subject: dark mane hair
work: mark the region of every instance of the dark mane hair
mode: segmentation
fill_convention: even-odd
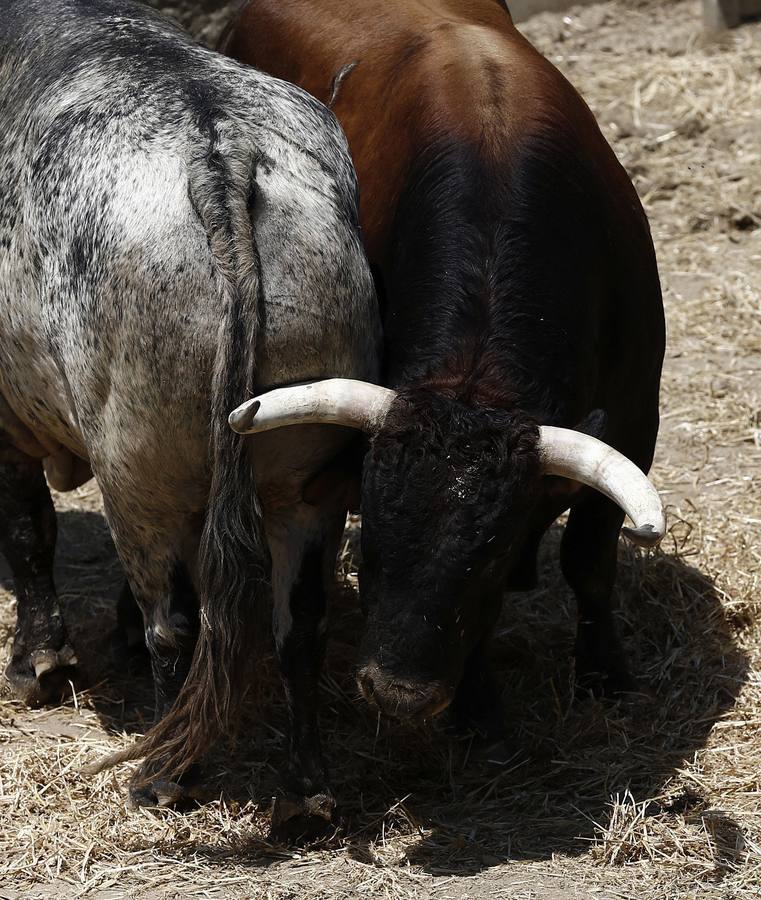
[[[530,136],[508,162],[489,159],[479,147],[453,141],[432,144],[410,173],[396,214],[391,265],[387,276],[385,321],[387,384],[421,384],[468,403],[504,408],[517,405],[541,418],[573,418],[579,399],[578,386],[563,383],[569,372],[581,373],[593,384],[597,355],[591,352],[601,325],[598,301],[608,274],[599,262],[607,256],[599,250],[606,241],[602,199],[586,163],[549,129]]]

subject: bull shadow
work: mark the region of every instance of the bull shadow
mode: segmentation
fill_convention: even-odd
[[[352,670],[363,621],[354,589],[344,584],[333,597],[328,658],[323,681],[321,728],[326,756],[343,817],[342,831],[332,840],[359,860],[377,863],[378,849],[391,836],[402,835],[406,860],[432,874],[466,877],[511,859],[546,860],[554,854],[584,854],[611,817],[610,797],[648,802],[639,812],[662,823],[680,815],[714,835],[716,878],[733,863],[740,830],[728,810],[713,809],[698,789],[682,780],[678,770],[704,746],[714,723],[731,709],[748,673],[748,660],[734,636],[744,623],[730,621],[710,578],[669,550],[642,557],[622,542],[619,549],[618,624],[639,691],[616,703],[572,698],[572,652],[576,613],[574,600],[559,571],[558,554],[562,526],[554,526],[546,536],[540,558],[540,586],[535,592],[508,594],[494,644],[494,663],[511,732],[498,763],[482,757],[471,738],[452,739],[441,726],[412,729],[377,719],[358,698]],[[106,639],[115,623],[116,598],[124,578],[103,517],[97,512],[65,509],[60,513],[56,576],[63,611],[83,666],[89,700],[106,731],[143,731],[152,718],[152,688],[148,667],[126,669],[109,654]],[[264,645],[233,755],[227,748],[212,757],[207,768],[212,795],[222,788],[231,807],[252,802],[264,811],[277,788],[286,718],[277,669],[270,649]],[[210,864],[248,861],[253,866],[267,865],[281,857],[258,832],[226,852],[193,843],[176,852],[203,855]],[[351,570],[356,528],[348,533],[344,567]],[[8,566],[0,559],[0,584],[11,587]]]
[[[730,621],[711,579],[673,553],[660,551],[645,557],[620,542],[617,621],[638,691],[617,702],[574,698],[572,656],[576,612],[573,598],[560,573],[558,561],[562,526],[556,525],[546,536],[542,551],[540,589],[507,595],[494,646],[494,664],[501,681],[510,734],[497,762],[479,758],[476,745],[466,739],[448,742],[442,734],[395,730],[382,725],[375,742],[375,765],[358,766],[350,790],[343,765],[340,795],[376,797],[375,820],[355,805],[354,832],[348,836],[351,854],[370,861],[389,832],[418,830],[421,837],[406,850],[405,859],[431,874],[465,877],[513,859],[546,860],[557,854],[586,854],[611,820],[611,797],[657,826],[676,825],[680,816],[696,828],[713,834],[716,878],[737,862],[741,831],[729,812],[710,808],[706,797],[678,772],[703,747],[714,724],[732,707],[748,674],[749,662],[735,635],[745,623]],[[604,854],[604,845],[597,844],[594,852]]]
[[[326,673],[323,679],[321,729],[325,754],[342,815],[342,829],[327,845],[346,849],[354,859],[374,865],[410,863],[433,875],[467,878],[509,860],[550,860],[554,854],[581,855],[592,851],[604,858],[605,843],[594,844],[611,819],[611,798],[618,798],[618,814],[647,821],[645,827],[687,827],[712,836],[715,880],[736,866],[743,833],[729,811],[711,807],[708,798],[679,772],[705,744],[714,723],[731,709],[748,674],[748,660],[734,636],[745,623],[728,620],[712,580],[669,550],[642,556],[622,542],[619,549],[618,622],[638,691],[617,702],[574,699],[572,653],[576,620],[575,602],[558,569],[561,525],[550,530],[542,547],[540,589],[508,595],[494,644],[494,664],[503,688],[503,703],[512,731],[496,762],[470,738],[452,739],[442,727],[407,728],[376,718],[358,698],[352,671],[363,620],[353,591],[345,588],[334,597]],[[281,739],[286,719],[272,659],[260,668],[256,689],[259,701],[246,718],[234,758],[218,765],[219,784],[234,803],[257,802],[262,810],[277,787],[277,772],[284,760]],[[275,860],[261,835],[254,835],[235,859],[257,868]],[[211,863],[230,859],[218,850],[193,845],[189,852],[200,853]]]

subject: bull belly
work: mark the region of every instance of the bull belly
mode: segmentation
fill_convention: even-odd
[[[82,436],[77,426],[74,412],[69,401],[69,393],[62,381],[56,381],[57,369],[50,360],[36,360],[32,367],[27,357],[27,365],[22,369],[7,360],[0,381],[0,426],[18,450],[42,461],[48,482],[56,490],[63,492],[75,489],[90,479],[92,474]]]
[[[37,353],[23,354],[23,359],[5,358],[0,377],[0,393],[5,402],[0,413],[0,423],[12,438],[19,427],[27,429],[50,456],[62,448],[85,460],[88,456],[83,436],[79,428],[68,385],[61,376],[53,360],[41,356]]]

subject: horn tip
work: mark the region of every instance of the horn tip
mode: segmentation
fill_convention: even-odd
[[[650,524],[646,524],[636,528],[624,527],[622,530],[623,534],[633,543],[638,546],[649,548],[655,547],[665,535],[663,531]]]
[[[260,408],[261,404],[259,400],[250,400],[231,412],[228,418],[228,422],[233,431],[240,434],[246,434],[251,427],[254,419]]]

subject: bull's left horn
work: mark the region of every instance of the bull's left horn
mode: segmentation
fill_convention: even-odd
[[[633,528],[624,528],[623,532],[633,543],[649,547],[656,545],[665,534],[665,518],[661,499],[646,475],[631,461],[613,448],[591,436],[573,430],[549,426],[540,426],[540,449],[546,473],[576,480],[601,492],[623,509],[634,524]]]
[[[294,424],[314,424],[321,423],[341,425],[356,428],[372,434],[380,429],[395,395],[394,391],[366,382],[348,379],[336,378],[275,389],[245,402],[230,414],[228,420],[232,430],[242,434],[255,434]]]

